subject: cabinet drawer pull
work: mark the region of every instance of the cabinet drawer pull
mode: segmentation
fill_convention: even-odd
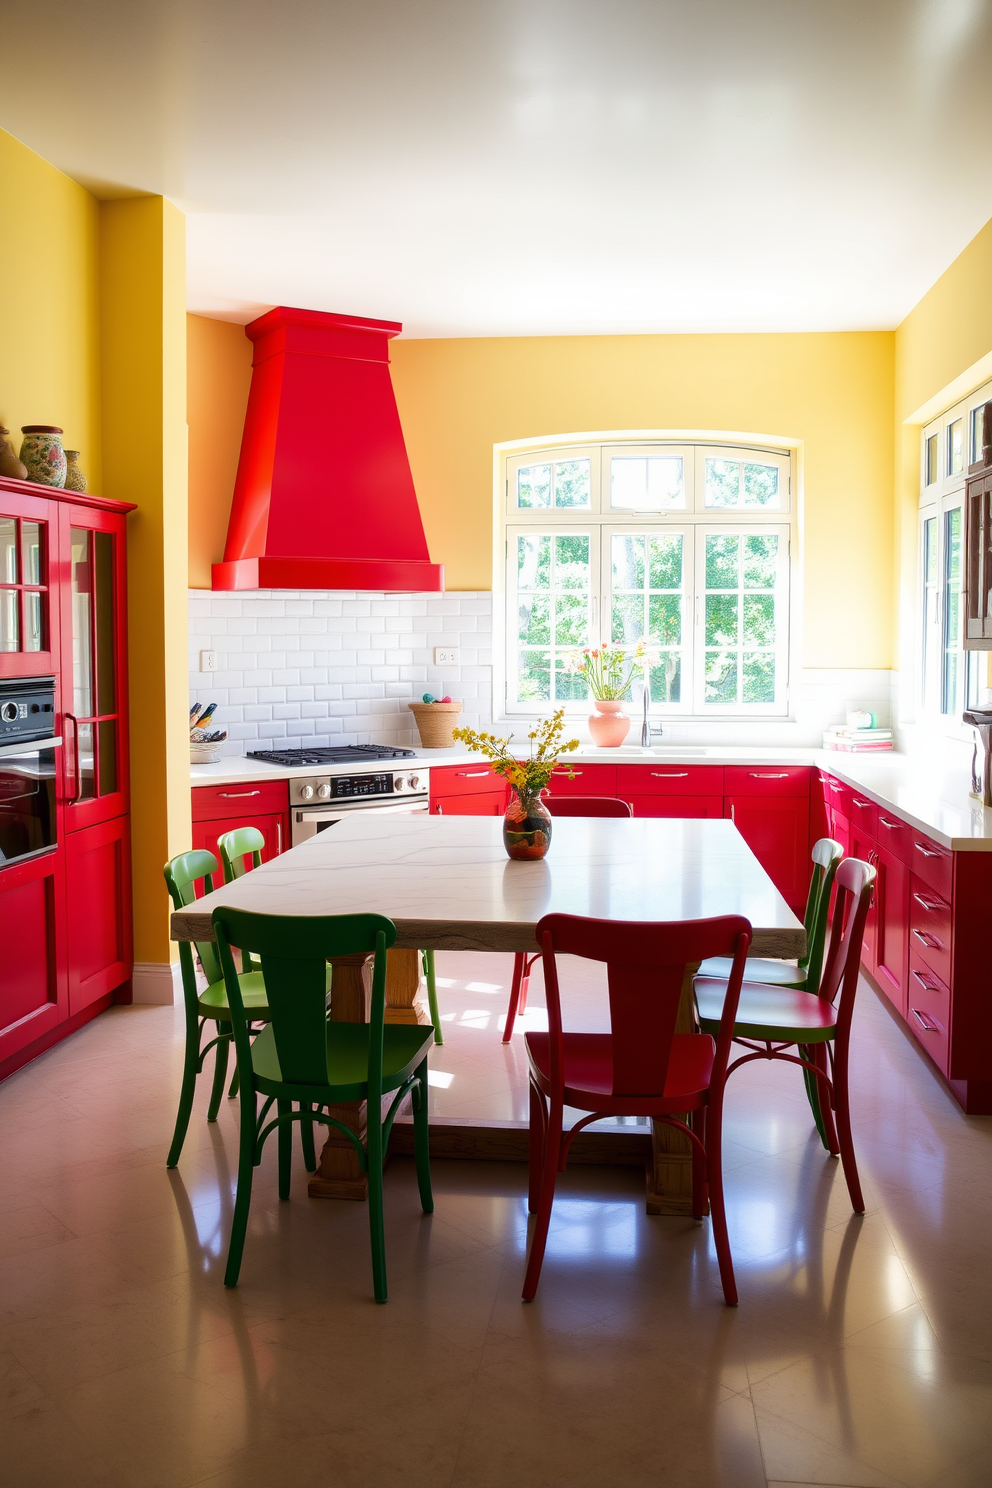
[[[461,771],[457,772],[459,778],[477,778],[484,777],[489,775],[489,769],[477,771]]]
[[[917,892],[913,892],[913,899],[927,912],[936,912],[945,906],[939,901],[931,901],[924,896]]]
[[[789,778],[789,771],[777,772],[763,772],[749,771],[750,778],[767,779],[774,779]]]
[[[276,824],[277,834],[277,855],[281,855],[283,849],[282,820],[277,818]]]
[[[930,982],[918,971],[914,969],[911,974],[925,991],[933,994],[938,993],[942,990],[938,985]]]
[[[836,793],[843,793],[843,789],[844,789],[841,785],[830,783],[828,788],[832,791]]]
[[[252,790],[241,792],[220,792],[217,794],[222,798],[234,799],[258,796],[262,793],[258,790]]]
[[[651,772],[652,778],[688,778],[689,771],[681,771],[679,772]]]
[[[943,950],[943,945],[937,938],[927,933],[914,928],[912,931],[913,936],[924,946],[929,949],[939,949]]]
[[[942,853],[936,850],[929,849],[919,842],[914,843],[915,849],[928,858],[943,857]]]
[[[581,776],[584,772],[580,770],[570,772],[565,769],[561,769],[557,770],[553,770],[552,775],[563,775],[568,776],[570,773],[576,777]]]
[[[906,824],[900,821],[894,822],[883,816],[878,817],[879,824],[890,830],[897,830],[905,828]]]
[[[852,800],[854,806],[860,809],[866,809],[870,807],[872,803],[870,801],[864,800],[854,797]]]
[[[938,1026],[930,1021],[927,1017],[914,1007],[911,1011],[924,1031],[931,1033],[939,1033],[940,1031]]]

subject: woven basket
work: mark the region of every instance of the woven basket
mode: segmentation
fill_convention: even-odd
[[[221,757],[221,753],[225,740],[205,743],[190,742],[190,764],[206,764],[218,762]]]
[[[452,733],[463,706],[461,702],[446,703],[437,702],[429,704],[409,702],[408,706],[416,718],[422,746],[427,749],[452,747],[453,742]]]

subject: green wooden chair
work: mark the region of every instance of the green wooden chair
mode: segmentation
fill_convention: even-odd
[[[437,998],[435,971],[435,954],[433,949],[422,951],[422,966],[427,988],[430,1016],[431,1022],[434,1028],[434,1040],[437,1045],[443,1045],[443,1038]]]
[[[228,885],[251,869],[261,867],[261,853],[265,845],[264,835],[255,827],[243,826],[226,832],[217,839],[224,871],[224,881]],[[250,868],[244,859],[251,857]]]
[[[281,1200],[289,1197],[292,1123],[317,1121],[338,1131],[353,1143],[367,1178],[375,1300],[383,1303],[387,1297],[382,1190],[383,1159],[395,1115],[408,1092],[413,1098],[416,1167],[423,1211],[433,1212],[429,1156],[427,1055],[435,1034],[432,1026],[384,1025],[386,950],[397,938],[393,922],[377,914],[307,917],[254,914],[222,906],[213,911],[212,921],[228,992],[240,1080],[241,1124],[237,1189],[225,1281],[230,1288],[237,1284],[245,1240],[254,1170],[270,1132],[278,1131],[278,1187]],[[374,953],[370,1019],[366,1024],[327,1021],[325,1013],[325,964],[334,957]],[[259,956],[269,997],[271,1022],[251,1041],[238,972],[232,955],[233,948]],[[367,1102],[367,1145],[343,1123],[320,1108],[363,1100]],[[385,1118],[381,1116],[383,1095],[392,1095]],[[265,1124],[273,1103],[278,1115]]]
[[[186,1017],[184,1070],[174,1135],[167,1160],[168,1168],[177,1166],[187,1132],[197,1077],[211,1048],[215,1050],[213,1082],[207,1118],[210,1123],[216,1121],[225,1084],[232,1033],[228,995],[214,943],[198,942],[195,947],[207,984],[205,988],[198,988],[192,945],[188,942],[178,943]],[[202,878],[205,892],[211,892],[220,866],[212,853],[198,849],[178,856],[165,865],[164,876],[175,909],[181,909],[195,901],[195,884]],[[249,1022],[268,1021],[269,1009],[261,971],[255,970],[241,974],[241,998]],[[203,1044],[203,1030],[210,1021],[216,1025],[216,1034]]]

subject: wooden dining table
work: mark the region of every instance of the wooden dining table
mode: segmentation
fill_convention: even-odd
[[[248,911],[293,916],[378,912],[395,922],[397,937],[387,985],[387,1022],[427,1021],[419,1001],[419,952],[425,949],[491,952],[535,952],[537,921],[552,912],[634,921],[683,920],[729,914],[742,914],[753,926],[752,955],[793,958],[805,950],[805,931],[730,819],[556,819],[549,856],[533,863],[507,860],[500,818],[357,813],[242,877],[171,914],[171,935],[174,940],[211,940],[211,911],[222,903]],[[653,1131],[647,1198],[650,1213],[691,1213],[691,1161],[686,1137],[660,1123]],[[313,1196],[362,1198],[366,1190],[351,1143],[332,1132],[309,1187]],[[367,958],[355,957],[333,963],[330,1018],[351,1022],[367,1020],[370,976]],[[364,1110],[358,1106],[334,1110],[360,1135],[364,1130]],[[679,1027],[692,1028],[691,974],[687,976]]]

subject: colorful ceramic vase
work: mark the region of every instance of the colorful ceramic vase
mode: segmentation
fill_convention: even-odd
[[[27,471],[25,466],[16,456],[6,437],[11,431],[0,425],[0,477],[11,479],[23,480],[27,479]]]
[[[20,450],[20,458],[26,467],[29,480],[52,487],[61,488],[65,486],[67,466],[66,455],[61,443],[62,429],[54,426],[22,426],[23,439]]]
[[[504,816],[503,838],[507,855],[514,860],[535,860],[544,858],[550,845],[552,834],[552,818],[538,794],[521,795],[514,789]]]
[[[588,724],[592,743],[598,747],[616,747],[622,744],[628,733],[631,725],[631,720],[623,711],[623,702],[619,700],[595,699],[595,711],[589,715]]]
[[[65,489],[80,493],[85,493],[87,489],[86,477],[79,467],[78,462],[79,451],[66,449],[65,454],[67,465],[64,485]]]

